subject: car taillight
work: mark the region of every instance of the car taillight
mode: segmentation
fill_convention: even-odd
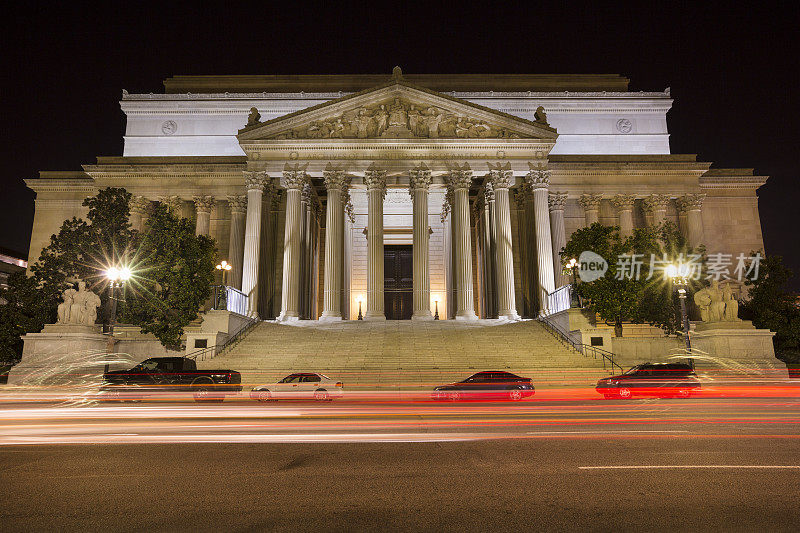
[[[335,385],[335,387],[338,387],[343,388],[343,383],[341,382],[337,382]]]

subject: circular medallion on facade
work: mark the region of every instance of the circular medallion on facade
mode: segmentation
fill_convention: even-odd
[[[506,155],[506,152],[502,150],[498,150],[496,154],[499,159],[505,159]]]
[[[617,130],[624,134],[630,133],[632,130],[632,124],[631,120],[624,118],[617,120],[616,126]]]
[[[163,123],[161,127],[162,132],[166,135],[171,135],[175,133],[177,129],[177,125],[175,121],[169,120]]]

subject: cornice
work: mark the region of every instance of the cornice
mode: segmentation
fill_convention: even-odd
[[[120,107],[128,116],[146,116],[167,113],[178,115],[220,115],[246,113],[255,106],[265,115],[276,115],[269,120],[311,109],[356,94],[352,93],[279,94],[269,93],[248,94],[166,95],[127,95],[120,102]],[[492,110],[502,113],[534,113],[539,105],[544,105],[548,113],[664,113],[671,109],[673,100],[660,93],[622,93],[610,96],[599,93],[539,93],[496,93],[492,95],[452,93],[439,93],[450,97],[484,107],[492,100]]]
[[[96,188],[92,179],[88,178],[46,178],[24,179],[25,185],[36,193],[43,192],[86,192],[93,193]]]
[[[769,176],[742,176],[720,177],[710,177],[702,176],[699,181],[700,189],[750,189],[754,190],[764,185],[768,181]]]
[[[121,102],[158,101],[175,101],[192,100],[196,101],[211,100],[254,100],[273,99],[277,100],[318,99],[334,99],[352,95],[358,93],[337,91],[335,92],[253,92],[238,93],[234,92],[214,93],[131,93],[123,92]],[[475,92],[444,91],[439,93],[449,96],[462,99],[471,98],[588,98],[626,99],[647,98],[663,99],[671,97],[669,91],[657,92],[593,92],[589,91],[583,92],[560,91],[554,92],[538,92],[534,91],[510,92],[497,91]]]

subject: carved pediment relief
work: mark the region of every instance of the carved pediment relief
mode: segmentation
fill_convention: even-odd
[[[356,139],[379,138],[520,138],[524,136],[507,128],[492,124],[468,114],[452,112],[433,105],[425,105],[415,104],[405,99],[397,97],[371,105],[361,106],[331,117],[313,121],[311,123],[276,134],[268,137],[274,139],[302,139],[351,138]]]

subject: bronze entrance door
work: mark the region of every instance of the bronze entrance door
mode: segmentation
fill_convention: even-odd
[[[385,315],[388,320],[410,320],[413,313],[413,278],[412,245],[384,245],[384,282],[385,304]]]

